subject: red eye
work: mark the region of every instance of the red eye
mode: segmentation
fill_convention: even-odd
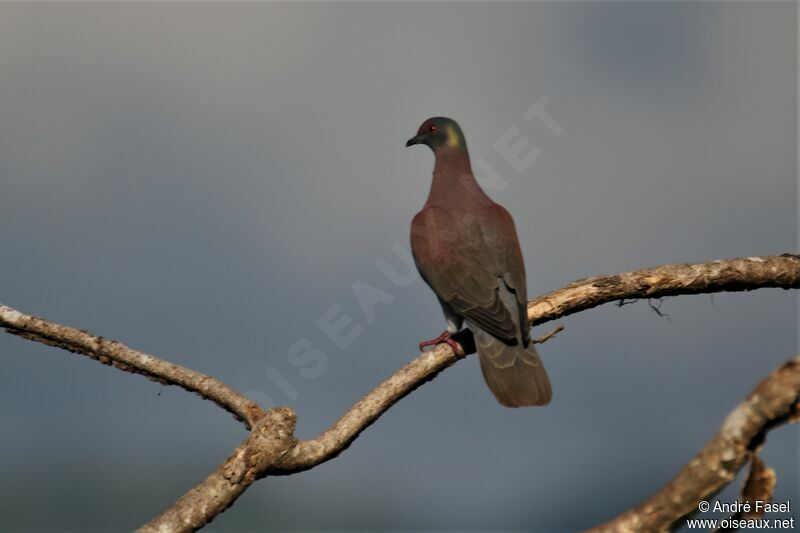
[[[429,124],[428,130],[429,132],[434,133],[437,131],[437,128],[435,124],[431,124],[430,126]]]

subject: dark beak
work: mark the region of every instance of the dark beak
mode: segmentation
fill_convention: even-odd
[[[409,139],[406,143],[406,147],[409,147],[413,145],[419,144],[423,142],[422,135],[417,135]]]

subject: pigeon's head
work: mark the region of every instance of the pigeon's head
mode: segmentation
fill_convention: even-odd
[[[447,117],[434,117],[426,120],[420,127],[416,135],[407,141],[406,147],[418,144],[423,144],[428,146],[435,152],[443,147],[448,147],[466,151],[466,143],[462,131],[457,122]]]

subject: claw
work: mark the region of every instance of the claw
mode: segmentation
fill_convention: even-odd
[[[452,334],[446,330],[436,338],[429,340],[420,342],[419,347],[420,351],[424,351],[424,348],[444,343],[448,344],[456,354],[462,354],[465,352],[459,342],[451,338]]]
[[[447,341],[450,340],[451,335],[449,331],[445,330],[445,331],[435,338],[430,340],[420,342],[419,347],[420,351],[423,351],[425,347],[434,346]]]

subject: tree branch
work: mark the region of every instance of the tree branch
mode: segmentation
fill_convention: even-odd
[[[22,313],[0,303],[0,325],[10,333],[21,337],[87,356],[100,362],[134,374],[140,374],[154,381],[169,385],[177,385],[215,403],[232,414],[250,429],[265,414],[263,409],[255,402],[247,398],[217,379],[193,370],[132,349],[116,341],[111,341],[74,328],[49,322],[43,319]]]
[[[342,417],[332,426],[315,439],[300,442],[277,464],[270,469],[269,474],[289,474],[306,470],[335,457],[347,448],[355,439],[362,432],[398,401],[426,382],[432,379],[446,368],[465,356],[456,354],[447,344],[440,344],[432,350],[425,352],[407,365],[403,367],[361,399]]]
[[[762,443],[768,431],[787,422],[797,421],[800,414],[800,356],[783,365],[758,384],[748,397],[728,415],[720,430],[692,460],[664,487],[644,502],[592,530],[599,532],[618,531],[668,531],[680,525],[681,521],[696,512],[699,502],[710,498],[732,481],[745,463],[754,456],[754,452]]]
[[[528,307],[528,317],[532,324],[539,324],[600,305],[622,299],[655,298],[671,295],[711,292],[752,290],[765,287],[800,288],[800,256],[786,255],[778,256],[740,258],[688,265],[664,265],[638,271],[605,276],[598,276],[574,282],[563,288],[532,300]],[[393,404],[460,358],[446,345],[441,345],[433,352],[428,352],[418,357],[364,397],[329,429],[315,439],[299,443],[271,473],[287,474],[308,469],[336,456]]]
[[[751,520],[761,518],[765,513],[764,509],[758,509],[756,501],[771,502],[777,480],[776,473],[763,462],[758,455],[758,449],[753,449],[748,452],[750,467],[738,501],[742,503],[750,503],[749,511],[745,511],[742,507],[730,516],[728,524],[718,526],[712,531],[733,531],[737,529],[730,526],[731,521]]]
[[[177,385],[212,401],[244,422],[252,433],[224,464],[167,510],[144,527],[148,531],[188,531],[201,527],[227,508],[254,480],[269,474],[288,474],[309,469],[336,456],[349,446],[357,436],[395,403],[465,355],[455,354],[446,343],[424,353],[402,368],[360,400],[332,426],[315,439],[297,442],[293,436],[295,417],[289,408],[280,408],[266,412],[251,400],[214,378],[73,328],[51,323],[0,305],[0,326],[13,334],[87,356],[125,371],[140,374],[159,382]],[[528,317],[533,326],[610,302],[677,295],[750,290],[767,287],[800,288],[800,256],[786,255],[742,258],[683,265],[665,265],[638,271],[584,279],[528,302]],[[695,475],[706,475],[695,484],[714,488],[745,462],[739,455],[705,456],[701,459],[724,461],[713,466],[717,481],[693,461],[676,479],[689,479]],[[680,499],[682,515],[676,517],[647,502],[658,501],[659,495],[610,523],[622,525],[678,519],[691,511],[687,506],[690,500]],[[723,429],[725,434],[764,431],[755,418],[742,421],[732,414]],[[764,403],[787,392],[776,385],[773,396],[757,397]],[[780,371],[781,375],[794,373],[799,363],[795,360]],[[792,389],[796,403],[798,386]],[[469,354],[468,342],[461,342]],[[745,440],[749,445],[754,437]]]
[[[180,531],[194,531],[204,526],[228,507],[257,479],[261,478],[268,467],[280,459],[296,442],[294,435],[296,419],[295,413],[290,408],[282,407],[269,410],[257,423],[247,438],[221,466],[164,512],[142,527],[139,531],[150,533],[158,533]]]
[[[658,298],[666,296],[724,292],[748,291],[763,288],[775,288],[792,289],[800,288],[800,256],[788,254],[777,256],[737,258],[692,264],[668,264],[637,271],[592,277],[576,281],[561,289],[531,300],[528,305],[528,317],[532,325],[536,325],[614,301]]]

